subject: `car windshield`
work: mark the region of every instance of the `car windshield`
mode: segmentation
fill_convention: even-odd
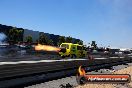
[[[62,44],[61,47],[69,49],[69,45],[67,44]]]

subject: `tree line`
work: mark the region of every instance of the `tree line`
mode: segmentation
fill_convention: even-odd
[[[15,27],[13,27],[13,28],[9,30],[8,37],[8,41],[9,41],[15,44],[15,43],[22,42],[22,39],[21,41],[22,38],[20,38],[24,36],[21,36],[23,32],[22,30],[19,30]],[[78,39],[73,39],[70,35],[69,37],[61,36],[58,38],[57,46],[58,44],[58,46],[62,43],[73,43],[83,45],[83,41]],[[40,33],[39,37],[40,38],[36,40],[36,43],[48,45],[54,45],[54,41],[48,37],[43,33]],[[29,35],[25,38],[27,39],[23,42],[30,43],[30,44],[33,43],[33,39],[31,35]]]

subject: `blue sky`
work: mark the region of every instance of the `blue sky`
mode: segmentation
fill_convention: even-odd
[[[83,40],[85,44],[89,43],[93,40],[97,41],[98,45],[100,46],[101,44],[105,46],[109,45],[113,47],[132,47],[132,35],[131,37],[132,29],[132,0],[0,0],[0,24],[2,24],[19,27],[23,28],[28,29],[46,32],[46,33],[59,34],[57,35],[71,36],[75,38],[78,38]]]

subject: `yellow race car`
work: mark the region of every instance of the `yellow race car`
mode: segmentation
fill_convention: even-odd
[[[67,57],[76,58],[85,57],[87,53],[87,51],[85,50],[83,45],[76,44],[70,43],[63,43],[60,45],[61,51],[59,53],[60,56],[63,57]]]

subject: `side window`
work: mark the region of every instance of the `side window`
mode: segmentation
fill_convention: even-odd
[[[75,50],[77,48],[74,46],[71,48]]]
[[[76,48],[73,44],[71,47],[72,50],[75,50]]]
[[[66,44],[62,44],[61,47],[66,48]]]
[[[62,44],[61,47],[69,49],[69,45],[67,44]]]
[[[66,48],[69,49],[69,45],[67,43]]]

